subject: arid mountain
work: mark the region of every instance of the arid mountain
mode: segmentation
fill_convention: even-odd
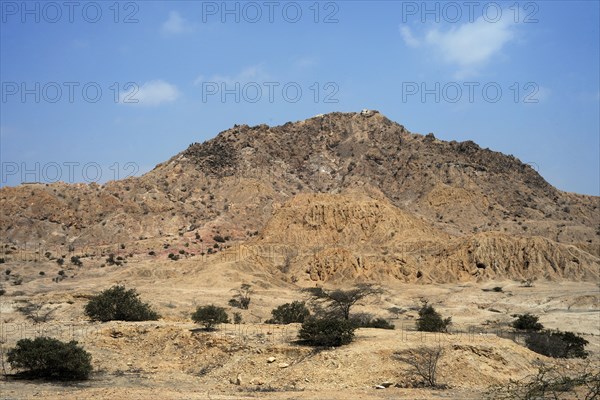
[[[28,247],[73,249],[126,244],[129,252],[146,252],[148,243],[168,238],[213,247],[217,234],[226,240],[219,248],[244,246],[252,256],[243,258],[250,268],[262,267],[280,274],[283,279],[323,281],[339,279],[398,279],[404,281],[449,281],[501,277],[514,279],[537,278],[597,279],[600,260],[599,198],[563,192],[549,185],[534,169],[513,157],[481,148],[473,142],[444,142],[431,135],[413,134],[377,112],[333,113],[275,127],[238,125],[201,144],[195,144],[141,177],[95,185],[39,184],[0,188],[1,240],[7,249]],[[277,260],[264,257],[264,247],[275,246],[283,250]]]

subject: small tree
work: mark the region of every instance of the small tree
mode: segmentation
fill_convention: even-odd
[[[39,337],[33,340],[29,339],[22,339],[18,341],[15,348],[11,349],[7,352],[7,359],[13,368],[18,369],[23,369],[24,375],[36,378],[43,378],[61,380],[80,380],[87,379],[92,369],[91,362],[91,355],[82,348],[77,346],[77,342],[73,341],[65,343],[58,340],[46,337]]]
[[[534,331],[539,331],[543,329],[543,325],[538,322],[539,317],[536,316],[529,313],[524,314],[519,314],[515,315],[516,319],[512,323],[512,327],[519,330]]]
[[[302,325],[298,335],[299,338],[307,344],[313,346],[332,346],[336,347],[351,343],[354,337],[355,326],[350,321],[342,319],[324,318],[307,318]]]
[[[229,301],[229,305],[233,307],[237,307],[243,309],[248,309],[251,299],[250,295],[251,295],[253,291],[250,284],[241,284],[240,288],[236,289],[236,293]]]
[[[304,302],[294,301],[294,302],[281,305],[271,311],[273,318],[266,321],[268,323],[279,324],[302,323],[310,314],[309,310],[306,307]]]
[[[441,316],[433,307],[425,302],[419,312],[418,311],[419,317],[417,320],[417,331],[436,332],[447,332],[447,328],[451,323],[451,317],[444,319]]]
[[[309,288],[304,290],[312,296],[312,301],[318,305],[323,306],[334,315],[338,315],[345,320],[349,320],[350,316],[350,311],[353,306],[359,304],[365,298],[383,293],[382,289],[369,284],[362,284],[350,290],[335,289],[337,290],[325,290],[321,288]]]
[[[229,322],[228,316],[224,308],[213,305],[206,306],[202,306],[198,307],[191,317],[194,322],[203,324],[206,331],[213,330],[215,325]]]
[[[141,301],[135,289],[126,290],[125,287],[117,285],[110,288],[102,292],[96,296],[93,296],[85,307],[85,313],[93,320],[105,322],[111,320],[134,321],[156,320],[160,318],[159,314],[152,310],[148,304]]]
[[[423,379],[425,386],[433,387],[437,387],[437,369],[438,363],[443,353],[442,347],[438,347],[434,348],[420,347],[416,349],[412,349],[394,353],[394,358],[402,362],[409,364],[412,368],[414,373]]]

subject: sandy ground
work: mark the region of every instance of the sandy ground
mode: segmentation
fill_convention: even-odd
[[[586,282],[536,282],[533,287],[522,287],[520,283],[509,281],[434,285],[384,284],[386,292],[378,298],[355,308],[354,312],[369,312],[387,319],[396,325],[396,330],[359,329],[352,344],[340,348],[315,350],[295,343],[299,325],[277,326],[263,324],[273,308],[286,302],[306,298],[298,286],[274,280],[268,273],[240,271],[235,263],[200,264],[191,259],[152,265],[142,262],[123,267],[72,269],[61,283],[52,282],[51,264],[29,263],[10,265],[11,273],[26,277],[21,285],[4,285],[8,292],[0,298],[0,340],[5,351],[23,337],[51,336],[64,340],[76,339],[93,357],[94,372],[88,382],[70,384],[19,381],[10,378],[0,384],[0,399],[86,399],[91,398],[114,399],[248,399],[255,398],[278,399],[480,399],[488,387],[535,374],[541,362],[576,369],[583,366],[583,360],[552,360],[532,352],[511,339],[509,324],[513,314],[528,312],[538,315],[546,328],[575,331],[589,340],[590,363],[600,368],[600,297],[598,284]],[[160,321],[131,323],[122,322],[90,323],[82,312],[88,297],[116,283],[133,287],[164,317]],[[394,352],[421,346],[430,347],[439,345],[445,350],[439,368],[439,381],[450,387],[443,390],[402,388],[414,381],[408,366],[392,358]],[[199,332],[189,318],[197,305],[216,304],[241,313],[245,322],[241,325],[225,324],[213,333]],[[452,316],[453,324],[448,334],[422,334],[413,330],[417,312],[422,300],[427,300],[444,316]],[[249,311],[231,309],[226,303],[241,282],[252,284],[254,291]],[[34,323],[16,309],[27,302],[40,304],[40,314],[51,311],[46,322]],[[385,381],[394,384],[386,389],[374,388]],[[389,312],[390,307],[400,307],[400,313]],[[36,272],[41,269],[51,271],[42,276]],[[497,286],[503,287],[501,293],[490,290]],[[8,373],[14,372],[4,363]]]

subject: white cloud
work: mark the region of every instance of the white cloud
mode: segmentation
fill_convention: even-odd
[[[458,79],[477,74],[480,69],[500,54],[506,44],[515,38],[514,25],[509,16],[507,16],[494,23],[487,21],[481,16],[472,23],[465,23],[442,32],[439,28],[433,28],[426,32],[423,39],[416,38],[408,27],[404,26],[400,28],[402,38],[407,46],[414,47],[428,47],[444,62],[457,68],[455,74]]]
[[[161,80],[155,80],[153,81],[148,81],[141,86],[132,88],[121,95],[120,103],[125,104],[148,106],[157,106],[161,104],[175,101],[180,95],[180,94],[176,86]]]
[[[191,24],[186,20],[176,11],[171,11],[167,20],[162,24],[161,29],[161,33],[169,35],[174,35],[186,33],[193,31]]]
[[[402,26],[401,28],[400,26],[400,31],[402,38],[407,46],[412,47],[416,47],[420,46],[420,41],[414,37],[410,28],[406,26]]]

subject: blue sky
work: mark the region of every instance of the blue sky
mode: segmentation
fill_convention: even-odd
[[[194,142],[201,142],[236,124],[281,124],[332,111],[358,111],[363,108],[377,109],[411,131],[425,134],[431,132],[443,140],[472,140],[484,147],[510,154],[535,166],[549,182],[562,190],[600,195],[600,89],[599,30],[600,10],[598,1],[472,2],[341,1],[337,2],[207,2],[195,1],[93,2],[25,2],[1,1],[0,74],[2,85],[0,128],[1,185],[15,185],[22,181],[65,182],[103,181],[146,172]]]

